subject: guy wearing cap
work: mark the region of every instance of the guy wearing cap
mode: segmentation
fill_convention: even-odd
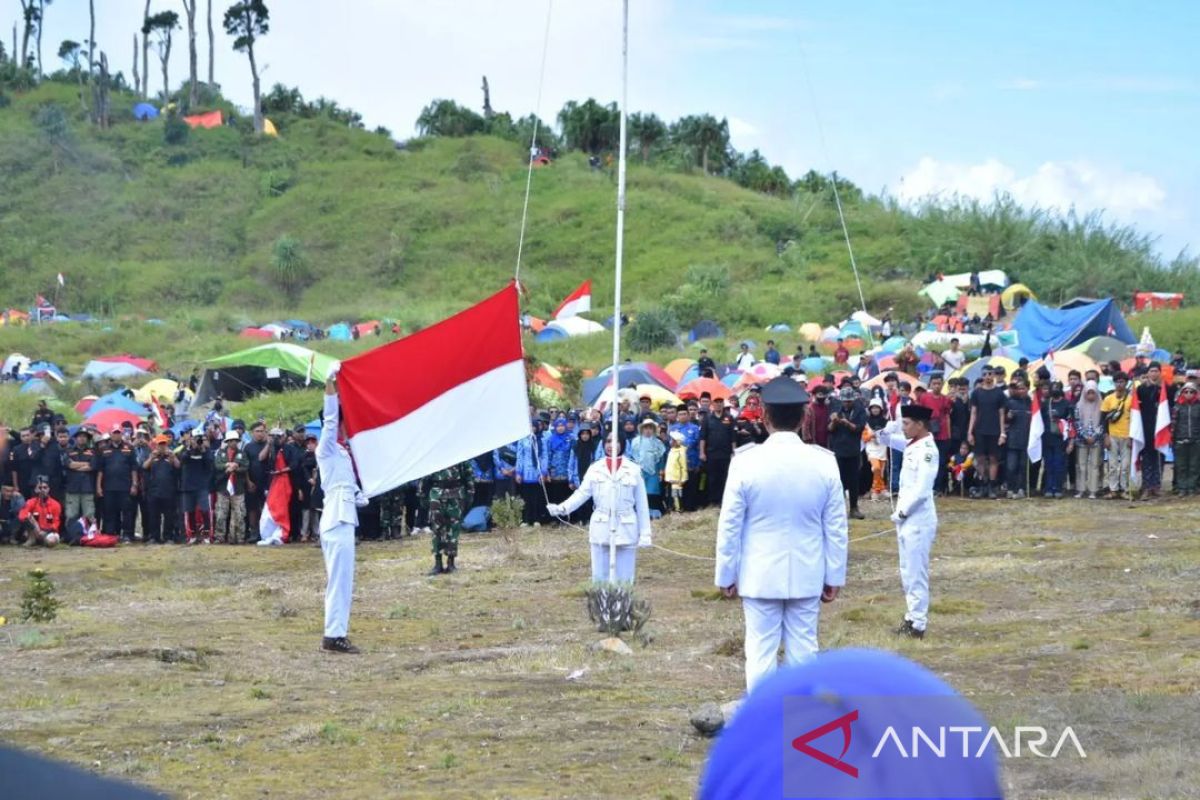
[[[725,485],[734,447],[734,418],[725,407],[723,398],[717,397],[712,399],[711,409],[700,424],[701,434],[699,449],[699,457],[704,466],[706,500],[708,504],[721,504]]]
[[[803,443],[797,434],[810,396],[789,378],[776,378],[763,387],[766,426],[770,434],[765,443],[740,455],[731,465],[718,524],[715,583],[727,598],[742,597],[745,617],[746,682],[748,692],[777,669],[777,653],[782,639],[785,664],[799,664],[817,652],[817,626],[820,603],[832,601],[845,581],[848,539],[845,504],[836,460],[830,453]]]
[[[110,535],[119,535],[123,543],[131,543],[134,531],[134,505],[139,492],[140,472],[132,445],[124,440],[122,428],[115,425],[111,432],[111,448],[100,459],[97,483],[97,496],[103,498],[104,508],[104,532]]]
[[[236,430],[230,430],[225,434],[223,446],[216,452],[214,468],[217,478],[214,536],[223,536],[228,544],[241,544],[245,542],[245,495],[249,461],[240,448],[240,436]]]
[[[179,506],[177,489],[181,464],[177,456],[170,448],[170,438],[165,435],[157,435],[153,441],[154,448],[142,465],[144,471],[146,510],[143,527],[146,543],[177,543],[177,521],[179,514]]]
[[[66,496],[65,511],[67,519],[76,520],[82,515],[93,519],[96,515],[95,503],[96,455],[90,443],[89,431],[81,427],[75,434],[73,446],[68,450],[66,462],[66,474],[64,485]]]
[[[911,404],[901,409],[902,419],[888,424],[878,435],[889,447],[900,436],[905,442],[901,467],[898,498],[892,518],[897,530],[901,581],[906,600],[907,610],[896,634],[922,639],[927,626],[929,603],[929,554],[936,535],[937,520],[933,490],[939,466],[939,450],[929,429],[932,411],[924,406]]]

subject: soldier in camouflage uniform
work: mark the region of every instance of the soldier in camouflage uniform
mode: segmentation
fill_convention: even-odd
[[[474,475],[470,462],[463,462],[435,473],[423,479],[424,495],[427,499],[428,523],[432,530],[432,547],[435,558],[435,563],[429,574],[434,575],[456,571],[455,561],[462,519],[474,492]],[[443,567],[443,554],[447,560]]]

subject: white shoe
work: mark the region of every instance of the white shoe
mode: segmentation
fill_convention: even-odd
[[[261,540],[255,544],[259,547],[265,547],[282,546],[283,544],[282,539],[273,538],[271,539]]]

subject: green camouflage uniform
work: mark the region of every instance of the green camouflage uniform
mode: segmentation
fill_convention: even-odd
[[[428,510],[428,523],[432,531],[432,551],[435,555],[442,554],[449,558],[456,558],[458,541],[461,530],[461,522],[474,491],[474,475],[470,462],[463,462],[452,467],[442,470],[424,478],[422,482]]]

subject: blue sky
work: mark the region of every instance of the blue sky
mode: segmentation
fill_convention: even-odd
[[[1169,258],[1183,248],[1200,249],[1200,159],[1195,144],[1200,126],[1200,62],[1193,43],[1200,28],[1200,4],[1167,0],[1148,5],[1129,2],[895,2],[823,3],[774,1],[632,0],[630,107],[670,117],[704,111],[729,118],[736,147],[756,148],[794,174],[835,168],[873,193],[886,190],[906,201],[953,192],[984,197],[1005,189],[1024,202],[1059,208],[1106,209],[1109,218],[1161,236],[1160,250]],[[546,0],[459,0],[435,3],[400,0],[289,0],[272,3],[272,32],[260,45],[265,87],[276,81],[299,86],[306,96],[328,95],[402,136],[410,134],[419,109],[433,97],[448,97],[478,107],[480,76],[488,74],[495,107],[522,114],[535,108],[547,5]],[[554,0],[541,115],[551,119],[566,100],[594,96],[605,101],[619,97],[619,2],[615,0]],[[117,68],[129,71],[131,39],[143,13],[140,0],[98,0],[98,39]],[[87,37],[87,0],[59,0],[48,9],[44,46],[48,66],[61,39]],[[218,21],[226,0],[218,0],[217,80],[236,101],[249,105],[249,71],[244,57],[231,51]],[[186,75],[186,41],[181,31],[172,56],[172,84]],[[153,10],[182,7],[178,0],[152,0]],[[9,30],[16,2],[0,21]],[[201,71],[205,70],[206,41],[201,31]],[[155,61],[151,89],[161,88]]]

